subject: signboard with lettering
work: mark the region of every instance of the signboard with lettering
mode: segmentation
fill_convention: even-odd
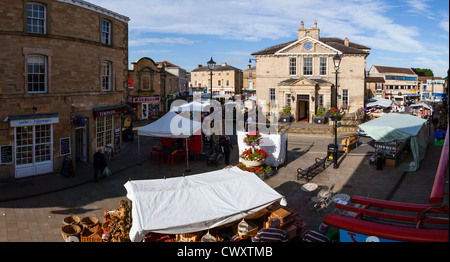
[[[52,117],[54,118],[35,119],[31,119],[11,120],[10,123],[10,127],[32,126],[35,125],[43,125],[59,123],[59,118],[57,117]]]
[[[133,89],[134,87],[134,79],[132,78],[128,78],[128,87],[129,89]]]
[[[13,162],[13,146],[11,145],[3,145],[1,146],[0,147],[0,164],[9,164]]]
[[[160,97],[134,97],[133,100],[134,103],[141,102],[158,102],[160,101]]]
[[[68,155],[71,154],[71,150],[70,137],[66,137],[68,138],[61,138],[60,141],[60,156]]]
[[[104,111],[98,111],[93,113],[95,113],[95,117],[100,117],[112,115],[121,113],[123,108],[118,108],[116,109],[112,109]]]

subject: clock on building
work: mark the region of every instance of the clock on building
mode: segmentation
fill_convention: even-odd
[[[304,46],[304,47],[306,50],[310,50],[312,47],[311,43],[306,43]]]

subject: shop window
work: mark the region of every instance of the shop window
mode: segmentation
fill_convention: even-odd
[[[52,149],[52,125],[37,125],[35,126],[24,126],[15,128],[16,148],[16,164],[17,166],[36,163],[40,162],[51,161]]]
[[[96,118],[96,132],[97,148],[106,146],[111,145],[112,145],[113,139],[113,115],[109,115],[109,116],[100,117]]]

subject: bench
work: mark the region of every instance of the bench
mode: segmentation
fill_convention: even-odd
[[[322,171],[326,169],[326,165],[327,159],[326,157],[322,158],[317,158],[315,159],[315,163],[311,166],[305,169],[299,168],[297,170],[297,180],[304,179],[308,182],[313,179],[316,175],[320,174]]]

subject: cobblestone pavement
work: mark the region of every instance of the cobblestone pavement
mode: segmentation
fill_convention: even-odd
[[[28,178],[14,182],[0,184],[0,242],[63,242],[61,231],[62,219],[69,214],[74,214],[80,217],[94,215],[102,219],[104,210],[117,209],[120,199],[126,199],[126,191],[123,185],[130,179],[151,179],[196,174],[223,168],[224,164],[217,166],[207,166],[204,160],[190,161],[190,173],[185,172],[186,168],[183,160],[176,161],[173,166],[159,165],[154,161],[150,161],[148,148],[161,142],[158,138],[140,138],[141,156],[139,158],[137,139],[132,142],[124,142],[121,154],[111,161],[109,166],[114,175],[102,179],[97,183],[92,183],[93,171],[90,164],[78,166],[74,177],[67,178],[58,174]],[[322,188],[332,188],[333,193],[342,193],[410,203],[427,203],[430,195],[442,148],[430,144],[427,155],[418,171],[409,173],[403,172],[391,167],[384,166],[383,171],[377,171],[375,166],[369,164],[369,158],[375,150],[367,143],[371,139],[363,138],[360,146],[341,159],[339,168],[335,169],[331,166],[309,182],[318,184],[318,189],[311,194],[300,189],[307,182],[296,179],[297,167],[305,168],[313,164],[315,158],[326,156],[327,146],[335,140],[328,135],[300,134],[288,134],[288,165],[279,168],[272,177],[264,181],[287,198],[289,209],[299,214],[306,223],[306,228],[313,228],[320,224],[328,213],[333,211],[333,206],[319,213],[311,209],[308,204],[310,197]],[[236,146],[230,159],[232,164],[238,164],[238,158]],[[339,133],[340,139],[350,134]],[[445,200],[448,205],[448,195]]]

